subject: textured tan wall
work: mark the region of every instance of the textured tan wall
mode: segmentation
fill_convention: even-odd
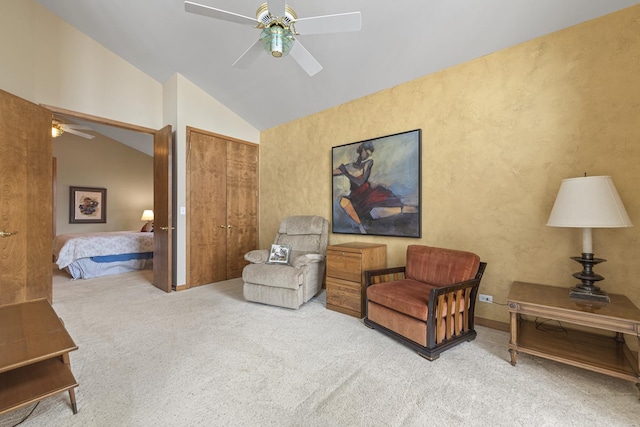
[[[568,287],[575,282],[571,275],[582,267],[568,258],[581,252],[581,230],[545,227],[562,178],[584,175],[611,175],[636,228],[594,231],[594,253],[608,260],[594,270],[606,278],[602,285],[609,292],[625,294],[640,307],[640,245],[640,5],[616,13],[534,40],[263,132],[261,136],[261,247],[269,246],[281,217],[294,214],[317,214],[331,219],[331,147],[418,128],[422,128],[422,239],[411,239],[331,234],[330,244],[354,241],[387,243],[389,265],[403,265],[406,245],[416,243],[476,251],[489,264],[480,291],[494,296],[494,302],[505,303],[511,283],[514,279]],[[508,322],[506,306],[478,304],[477,316]]]
[[[131,230],[139,230],[145,223],[139,220],[144,209],[153,209],[153,157],[99,134],[92,140],[66,133],[60,137],[53,139],[53,154],[57,161],[56,194],[56,234]],[[107,189],[107,223],[69,224],[69,186],[80,187],[98,187]],[[148,144],[154,144],[151,139]]]

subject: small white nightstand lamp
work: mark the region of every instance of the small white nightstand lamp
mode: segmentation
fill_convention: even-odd
[[[548,221],[546,226],[582,228],[583,247],[581,257],[570,257],[583,265],[583,272],[574,273],[573,277],[580,279],[581,283],[571,288],[570,297],[609,302],[609,295],[593,283],[603,280],[603,276],[593,273],[593,266],[607,260],[594,257],[592,246],[592,228],[616,228],[633,226],[618,193],[610,176],[585,177],[571,178],[563,180]]]
[[[141,221],[146,221],[145,225],[142,227],[141,231],[144,232],[148,232],[153,231],[153,225],[154,215],[153,210],[144,210],[142,215],[141,217]]]

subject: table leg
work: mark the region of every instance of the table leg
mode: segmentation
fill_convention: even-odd
[[[78,410],[77,411],[77,406],[75,392],[74,388],[70,388],[72,389],[69,389],[69,394],[72,410],[74,414],[77,414]],[[69,369],[71,369],[70,362],[69,353],[65,353],[61,355],[61,356],[63,363],[69,367]]]
[[[74,389],[70,389],[69,392],[70,399],[73,413],[76,414],[78,413],[77,404],[76,402],[75,391]]]
[[[512,367],[516,365],[517,352],[516,347],[517,349],[517,340],[518,320],[517,313],[511,311],[510,316],[510,348],[509,348],[511,363]]]

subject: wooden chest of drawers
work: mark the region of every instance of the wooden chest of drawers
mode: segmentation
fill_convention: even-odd
[[[360,318],[365,316],[365,290],[364,282],[366,270],[386,268],[386,245],[382,244],[360,243],[354,242],[327,246],[326,277],[326,308]]]

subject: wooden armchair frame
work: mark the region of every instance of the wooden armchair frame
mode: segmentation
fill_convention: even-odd
[[[425,347],[384,326],[372,321],[366,316],[363,321],[366,325],[402,342],[418,352],[422,356],[429,360],[434,360],[438,358],[440,353],[462,342],[474,340],[477,335],[474,326],[474,313],[478,289],[487,264],[481,261],[478,270],[474,279],[445,286],[428,288],[429,293],[426,338],[427,346]],[[383,269],[365,271],[365,286],[405,279],[405,266]],[[365,306],[368,312],[369,302],[367,298]],[[465,301],[466,307],[461,306]]]

